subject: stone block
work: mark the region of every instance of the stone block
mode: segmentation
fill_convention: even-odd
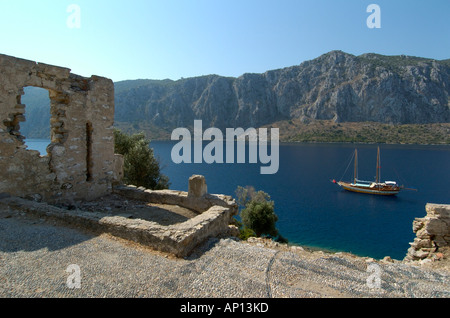
[[[45,64],[46,63],[38,63],[36,67],[37,71],[38,71],[46,75],[54,76],[55,77],[62,79],[68,78],[71,70],[68,68]]]
[[[437,216],[435,217],[450,219],[450,205],[442,204],[436,204],[428,203],[426,206],[426,210],[428,215],[431,216]]]
[[[426,223],[424,227],[428,235],[445,235],[449,233],[449,228],[447,224],[442,220],[438,218],[430,218]]]
[[[114,154],[114,169],[114,180],[118,183],[122,182],[122,181],[124,174],[123,170],[124,168],[124,156],[119,154]]]
[[[207,194],[207,187],[205,177],[200,175],[194,175],[189,178],[188,191],[188,196],[195,197],[202,197]]]

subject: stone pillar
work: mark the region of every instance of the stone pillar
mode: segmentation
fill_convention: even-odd
[[[207,187],[205,179],[205,177],[200,175],[194,175],[189,178],[188,192],[188,196],[193,197],[202,197],[207,194]]]
[[[120,184],[122,182],[124,175],[124,156],[120,154],[114,154],[114,181],[116,184]]]

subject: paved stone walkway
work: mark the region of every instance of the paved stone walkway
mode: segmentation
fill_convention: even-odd
[[[18,213],[0,210],[0,297],[161,297],[165,298],[206,297],[230,298],[305,297],[427,297],[450,298],[450,276],[448,271],[433,270],[399,263],[386,263],[344,254],[328,254],[287,247],[269,248],[257,243],[242,243],[229,238],[221,239],[210,239],[187,258],[179,259],[109,235],[87,232],[79,229],[66,227],[47,220],[34,218]],[[75,267],[80,273],[79,288],[72,288],[77,284]],[[76,266],[66,271],[72,263]]]

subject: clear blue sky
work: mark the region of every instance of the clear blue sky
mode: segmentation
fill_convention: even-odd
[[[142,78],[157,79],[189,77],[211,74],[236,77],[248,72],[260,73],[270,70],[299,64],[333,50],[340,50],[356,55],[371,52],[390,55],[404,54],[439,59],[450,59],[450,0],[419,1],[415,0],[239,0],[52,0],[0,0],[0,53],[70,68],[72,72],[83,76],[98,75],[110,78],[115,81]],[[365,23],[370,14],[366,12],[367,6],[373,3],[381,7],[381,29],[369,29]],[[67,11],[69,4],[77,4],[81,10],[79,28],[68,28],[66,21],[72,13]]]

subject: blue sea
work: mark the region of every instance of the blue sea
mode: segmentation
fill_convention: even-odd
[[[280,233],[293,244],[337,252],[341,251],[381,259],[386,255],[399,260],[404,258],[409,247],[409,242],[413,242],[415,235],[412,230],[413,219],[426,215],[425,208],[426,202],[450,204],[450,146],[394,145],[380,145],[381,153],[381,181],[392,180],[419,191],[403,191],[395,197],[386,197],[346,192],[329,180],[353,180],[353,165],[349,163],[355,148],[358,148],[359,178],[363,180],[375,180],[377,145],[324,143],[316,144],[292,143],[281,143],[279,150],[279,171],[272,175],[260,175],[261,164],[238,163],[210,164],[174,164],[171,159],[171,151],[176,142],[172,141],[152,141],[150,146],[160,161],[163,173],[169,177],[172,189],[188,191],[188,178],[194,174],[205,175],[209,193],[234,195],[236,187],[250,185],[269,194],[275,203],[275,210],[278,217],[277,227]],[[40,150],[44,155],[48,140],[27,140],[29,148]]]

